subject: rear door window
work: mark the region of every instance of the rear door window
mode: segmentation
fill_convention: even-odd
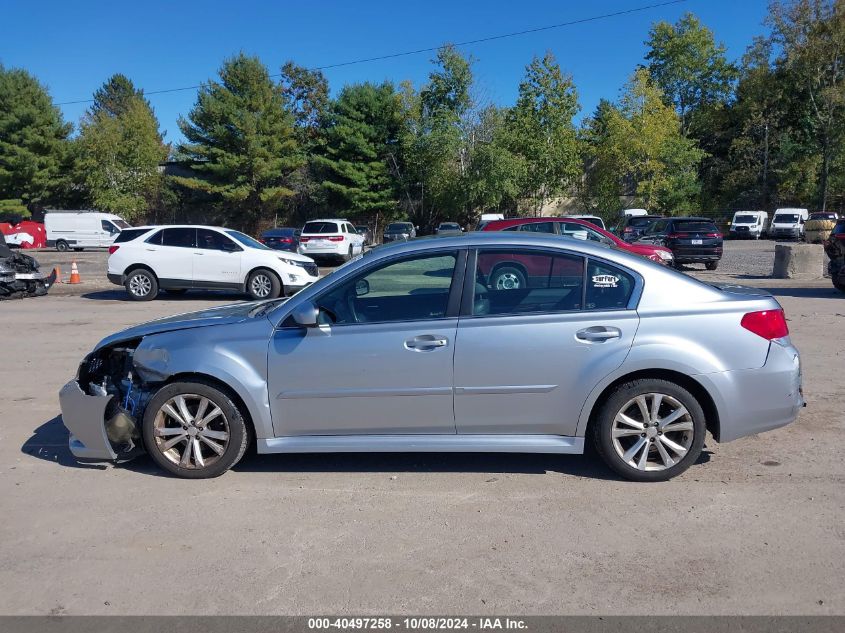
[[[576,255],[530,250],[495,249],[478,251],[472,314],[476,316],[510,315],[581,310],[584,266],[584,258]]]
[[[186,228],[168,228],[161,231],[148,241],[166,246],[188,248],[195,248],[195,243],[196,229],[184,227]],[[157,239],[156,241],[151,241]]]
[[[548,233],[555,234],[554,222],[535,222],[533,223],[528,223],[524,224],[519,227],[519,231],[531,232]]]

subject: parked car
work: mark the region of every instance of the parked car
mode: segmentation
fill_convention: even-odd
[[[845,218],[838,220],[830,234],[824,243],[824,249],[830,260],[828,266],[828,270],[834,287],[845,294]]]
[[[808,213],[807,209],[797,208],[779,208],[775,212],[771,222],[770,231],[771,237],[775,239],[791,239],[798,240],[803,239],[805,230],[804,225],[808,218]]]
[[[368,246],[373,244],[373,236],[371,231],[368,226],[364,225],[356,225],[355,229],[358,234],[359,235],[364,238],[364,245]]]
[[[458,223],[450,222],[441,222],[435,230],[435,234],[442,237],[445,236],[452,236],[459,235],[464,231]]]
[[[477,231],[482,231],[486,224],[492,221],[505,219],[504,214],[500,213],[484,213],[480,215],[479,221],[475,229]]]
[[[759,239],[767,234],[769,227],[769,215],[764,211],[737,211],[734,215],[730,226],[729,233],[730,237],[737,238],[748,238]]]
[[[161,289],[174,294],[180,294],[190,289],[224,289],[247,293],[254,299],[267,299],[295,293],[319,278],[318,268],[312,259],[295,253],[279,253],[243,233],[221,227],[176,225],[172,226],[153,226],[125,229],[109,249],[108,278],[112,283],[124,286],[131,299],[141,301],[153,300]]]
[[[294,252],[298,252],[299,240],[301,229],[289,227],[277,227],[264,232],[259,236],[259,241],[274,250],[278,250]]]
[[[723,237],[712,220],[698,217],[672,217],[654,220],[639,238],[636,244],[647,244],[663,246],[670,249],[674,256],[674,262],[677,267],[690,263],[704,263],[707,270],[716,270],[723,253]]]
[[[619,228],[619,235],[625,242],[635,242],[639,237],[653,221],[660,219],[664,216],[652,215],[629,215],[625,217],[624,221]]]
[[[376,249],[284,301],[267,301],[220,307],[154,321],[106,337],[82,360],[76,375],[60,392],[62,420],[70,432],[69,447],[75,456],[89,460],[124,460],[144,448],[159,467],[182,478],[205,478],[220,475],[238,462],[252,443],[260,453],[351,452],[521,452],[580,454],[589,437],[607,464],[621,476],[636,481],[663,481],[680,474],[698,460],[708,430],[719,443],[781,427],[795,420],[803,404],[799,353],[791,343],[784,313],[777,301],[764,290],[707,284],[637,256],[590,241],[519,232],[475,233],[463,236],[400,243]],[[493,270],[530,256],[545,273],[521,288],[498,287]]]
[[[299,239],[300,243],[298,253],[318,259],[331,259],[347,261],[362,253],[364,249],[364,238],[358,233],[353,225],[344,219],[321,219],[307,222],[304,226]]]
[[[671,265],[674,257],[670,250],[661,246],[650,245],[630,244],[622,240],[608,231],[599,228],[586,220],[572,219],[568,216],[564,218],[551,218],[547,217],[531,218],[522,218],[490,222],[484,227],[483,231],[513,231],[549,233],[568,236],[600,243],[645,257],[661,264]]]
[[[395,223],[388,224],[383,233],[382,239],[382,243],[387,243],[397,241],[406,241],[415,238],[417,235],[417,229],[411,222],[393,222]]]
[[[602,229],[607,230],[606,226],[603,219],[597,216],[591,215],[575,214],[577,215],[568,215],[563,217],[584,220],[589,222],[597,226]]]
[[[48,276],[41,272],[38,261],[22,252],[12,251],[6,243],[4,234],[0,232],[0,300],[42,296],[46,295],[51,286],[55,283],[57,275],[54,269]]]
[[[98,247],[103,248],[109,247],[122,230],[131,226],[119,216],[113,214],[88,211],[55,210],[46,212],[44,219],[48,247],[54,247],[61,252],[65,252],[71,249],[81,251],[86,248]]]

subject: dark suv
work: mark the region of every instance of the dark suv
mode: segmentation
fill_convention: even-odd
[[[723,248],[723,237],[712,220],[706,218],[692,217],[674,217],[658,219],[652,222],[636,242],[665,246],[673,252],[675,265],[679,267],[685,263],[704,263],[708,270],[715,270],[722,256]]]
[[[845,293],[845,219],[839,219],[836,223],[830,235],[824,243],[824,249],[830,260],[828,268],[834,286],[840,291]]]
[[[645,215],[641,216],[630,216],[626,217],[619,230],[619,235],[625,242],[634,242],[645,230],[651,222],[663,218],[663,216],[653,215]]]

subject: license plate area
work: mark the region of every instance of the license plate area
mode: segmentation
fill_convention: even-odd
[[[692,239],[691,242],[692,245],[701,245],[703,244],[703,240],[701,239]]]

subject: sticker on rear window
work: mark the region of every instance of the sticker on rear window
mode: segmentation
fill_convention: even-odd
[[[606,275],[596,275],[592,277],[592,282],[594,287],[599,288],[616,288],[620,279],[619,277],[612,275],[604,274]]]

